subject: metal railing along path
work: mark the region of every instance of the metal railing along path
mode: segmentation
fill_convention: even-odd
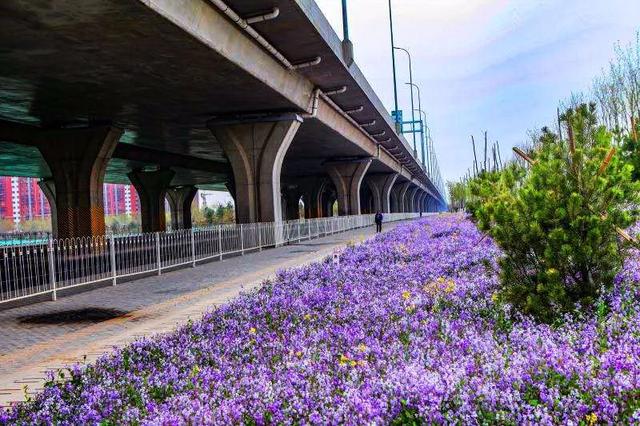
[[[166,269],[190,266],[195,267],[198,262],[222,258],[229,255],[243,255],[247,252],[313,239],[341,232],[373,225],[373,215],[360,215],[298,220],[275,223],[263,223],[214,225],[209,227],[158,233],[146,233],[67,239],[35,239],[31,242],[23,240],[18,244],[0,245],[0,304],[50,293],[52,300],[56,300],[58,290],[111,280],[112,285],[117,285],[118,279],[153,272],[160,274]],[[385,223],[418,217],[419,213],[385,213]]]

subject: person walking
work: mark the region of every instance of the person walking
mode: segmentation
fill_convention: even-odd
[[[375,215],[376,233],[380,233],[382,230],[383,214],[379,211],[377,211]]]

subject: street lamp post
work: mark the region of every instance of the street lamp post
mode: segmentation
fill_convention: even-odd
[[[420,90],[419,86],[410,81],[410,82],[405,84],[410,85],[411,89],[412,97],[413,95],[413,89],[414,87],[417,91],[418,99],[418,111],[423,112],[421,106],[421,99]],[[425,154],[424,141],[422,141],[421,145],[421,149],[423,161],[423,165],[424,165],[425,159]],[[426,126],[426,113],[425,115],[425,119],[424,123]]]
[[[349,40],[348,23],[347,4],[347,0],[342,0],[342,8],[343,28],[343,40]]]
[[[398,103],[397,90],[396,73],[395,62],[394,37],[393,28],[392,7],[391,0],[388,0],[389,16],[390,32],[391,42],[392,64],[393,78],[394,100],[394,107],[395,115],[396,129],[398,132]]]
[[[433,174],[435,173],[435,166],[437,162],[437,158],[435,156],[435,152],[433,148],[433,143],[431,138],[430,131],[428,128],[427,137],[427,141],[429,150],[430,166],[430,173]]]
[[[415,123],[414,106],[413,89],[411,86],[411,94],[410,98],[411,100],[411,104],[412,132],[413,138],[414,156],[417,156],[416,140],[415,131]],[[409,69],[409,75],[410,85],[413,86],[412,73],[412,63],[411,56],[408,50],[403,48],[394,46],[393,49],[401,50],[406,53],[408,57]]]
[[[342,44],[343,52],[343,56],[348,67],[353,63],[353,45],[349,37],[348,21],[347,4],[347,0],[342,0],[342,7],[343,29],[343,39]]]
[[[421,150],[423,166],[427,167],[426,166],[427,162],[426,158],[427,158],[425,153],[426,135],[425,129],[427,120],[426,117],[426,113],[422,110],[419,108],[415,110],[420,113],[421,121],[421,137],[422,135],[421,144]]]

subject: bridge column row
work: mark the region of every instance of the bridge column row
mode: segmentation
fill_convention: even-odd
[[[387,213],[437,209],[436,201],[410,182],[397,183],[399,175],[395,173],[366,175],[373,159],[367,158],[352,161],[330,162],[325,165],[329,179],[317,177],[302,178],[294,188],[281,188],[281,173],[284,157],[302,121],[297,114],[284,114],[242,123],[217,121],[207,123],[213,134],[221,145],[232,166],[234,180],[228,184],[236,205],[236,218],[239,223],[263,221],[267,222],[283,220],[282,195],[286,201],[284,209],[288,218],[298,218],[298,201],[303,198],[305,206],[305,216],[310,218],[333,215],[332,204],[337,201],[340,216],[360,214],[362,210],[360,190],[364,183],[370,191],[367,209]],[[53,230],[58,239],[105,234],[103,186],[106,167],[122,133],[121,129],[107,125],[80,129],[62,129],[42,132],[31,142],[38,148],[51,172],[51,177],[41,181],[40,185],[51,206]],[[165,167],[154,170],[133,170],[128,175],[140,198],[143,233],[166,230],[165,197],[171,206],[172,224],[177,230],[191,227],[191,205],[197,189],[192,185],[176,187],[171,185],[176,172]]]

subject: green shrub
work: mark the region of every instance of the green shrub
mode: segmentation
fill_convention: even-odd
[[[636,208],[640,185],[632,179],[633,167],[618,154],[613,154],[615,146],[612,135],[602,126],[597,126],[593,105],[582,105],[575,110],[568,110],[562,118],[569,131],[569,140],[561,140],[547,129],[543,131],[538,143],[530,153],[533,163],[527,167],[512,165],[501,172],[485,174],[471,182],[472,201],[469,208],[481,229],[489,234],[505,252],[500,262],[502,283],[499,299],[544,322],[552,322],[565,313],[572,312],[577,304],[585,308],[592,308],[602,288],[607,289],[611,287],[615,275],[621,266],[625,249],[630,243],[619,236],[617,230],[626,228],[639,219]]]

